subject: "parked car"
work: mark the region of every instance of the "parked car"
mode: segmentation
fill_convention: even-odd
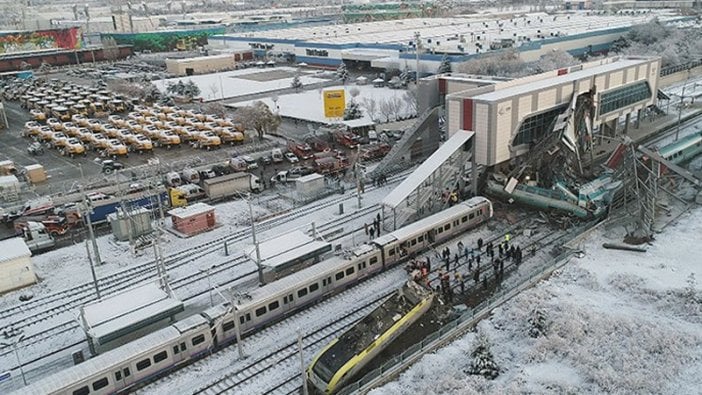
[[[294,163],[298,163],[299,161],[298,157],[292,153],[290,152],[286,152],[284,155],[285,159],[289,161],[291,164]]]

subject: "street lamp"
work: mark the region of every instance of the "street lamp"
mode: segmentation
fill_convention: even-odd
[[[214,305],[212,291],[213,287],[211,282],[210,271],[216,267],[216,265],[212,265],[212,266],[205,269],[200,269],[200,272],[205,273],[207,277],[209,294],[210,303],[211,307]]]
[[[0,345],[7,347],[12,347],[16,356],[23,383],[26,387],[27,383],[18,351],[17,344],[22,341],[25,337],[21,330],[16,332],[12,327],[9,331],[4,331],[3,333],[6,340],[16,339],[10,343],[0,342]]]

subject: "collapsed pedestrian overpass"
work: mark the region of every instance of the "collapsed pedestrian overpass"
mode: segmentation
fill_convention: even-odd
[[[475,133],[471,131],[460,130],[442,145],[399,185],[386,196],[382,203],[382,216],[383,228],[387,231],[393,231],[409,222],[415,221],[442,210],[449,206],[449,200],[441,198],[445,191],[468,191],[472,195],[477,194],[477,180],[478,172],[472,172],[476,168],[475,159]]]

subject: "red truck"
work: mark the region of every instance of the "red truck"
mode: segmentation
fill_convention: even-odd
[[[292,139],[288,140],[287,149],[294,154],[302,160],[307,160],[312,158],[313,154],[311,147],[305,143],[300,143]]]
[[[349,164],[344,160],[333,157],[325,157],[325,158],[314,159],[314,168],[317,173],[322,174],[333,174],[343,172],[348,168]]]
[[[359,137],[354,134],[355,133],[344,131],[336,131],[334,136],[338,144],[351,149],[355,149],[359,144]]]
[[[305,138],[305,142],[316,152],[326,152],[331,150],[331,147],[329,143],[325,141],[318,137],[312,136]]]
[[[383,143],[378,143],[380,144],[375,144],[367,146],[367,147],[362,149],[360,155],[362,160],[373,160],[378,159],[383,157],[391,150],[391,146],[387,144]]]

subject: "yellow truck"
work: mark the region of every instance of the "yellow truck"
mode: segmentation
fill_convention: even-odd
[[[204,148],[208,150],[221,146],[221,139],[211,131],[202,131],[197,133],[196,142],[196,146],[199,148]]]
[[[119,156],[123,156],[128,157],[128,150],[127,146],[117,139],[110,139],[107,146],[106,151],[107,156],[113,157],[113,159]]]
[[[87,152],[84,146],[79,139],[75,138],[68,138],[65,144],[59,151],[61,155],[73,157],[77,155],[82,155],[86,156]]]
[[[43,111],[36,109],[32,109],[31,111],[30,109],[30,114],[33,120],[39,122],[45,122],[47,118],[45,113]]]
[[[233,145],[238,144],[243,144],[245,138],[243,133],[232,127],[219,127],[216,133],[220,138],[223,144],[229,144]]]
[[[41,133],[41,129],[42,125],[35,121],[29,121],[25,123],[22,135],[26,137],[39,136]]]
[[[129,144],[131,151],[141,153],[147,152],[153,150],[153,144],[151,140],[147,137],[141,134],[134,134],[129,136],[126,142]]]
[[[52,111],[52,116],[62,122],[66,122],[71,121],[71,114],[70,109],[62,105],[58,106],[54,107]]]
[[[160,146],[165,146],[168,150],[175,146],[180,146],[181,142],[179,136],[170,130],[160,130],[158,137],[158,142]]]

